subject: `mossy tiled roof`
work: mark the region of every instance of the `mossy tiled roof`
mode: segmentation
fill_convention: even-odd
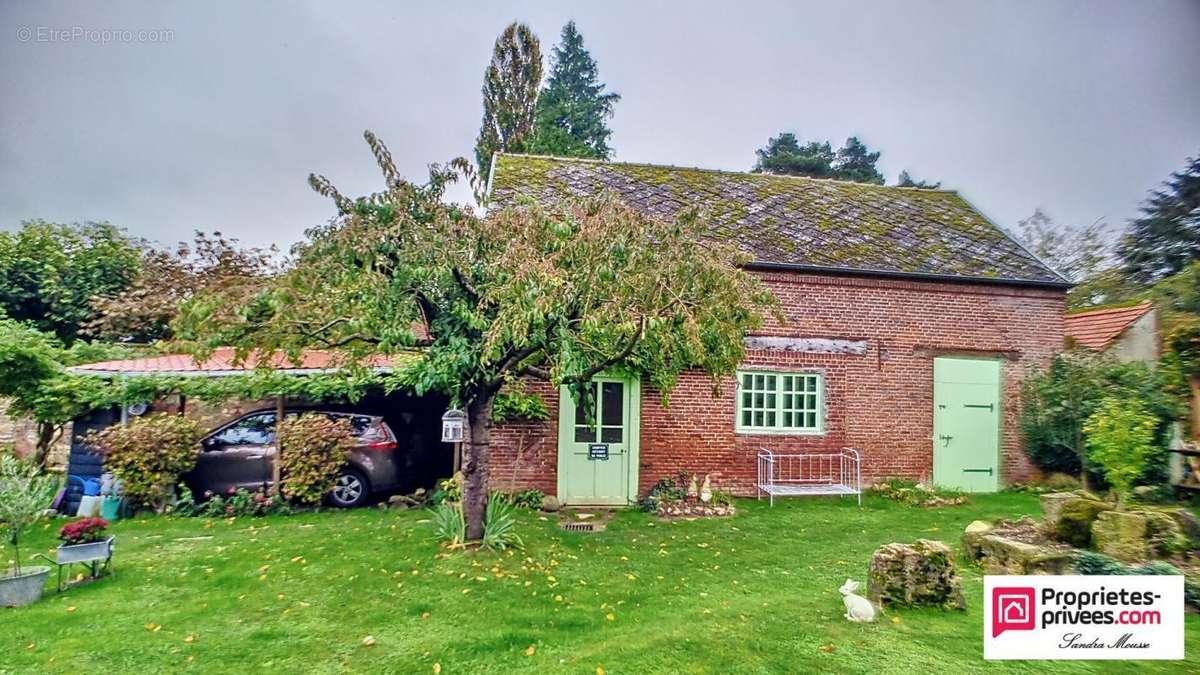
[[[838,181],[650,165],[506,154],[499,154],[494,163],[491,190],[492,202],[503,205],[522,195],[545,201],[609,191],[630,205],[651,214],[669,217],[688,207],[699,206],[712,221],[717,236],[730,236],[760,263],[790,264],[851,271],[926,274],[968,278],[1061,284],[1065,282],[954,192],[859,184]]]

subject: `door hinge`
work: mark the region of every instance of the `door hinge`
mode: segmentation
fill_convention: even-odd
[[[986,409],[990,411],[994,411],[994,404],[991,403],[987,404],[964,404],[964,408],[969,408]]]
[[[993,475],[993,468],[976,468],[974,469],[963,469],[963,473],[986,473],[989,475]]]

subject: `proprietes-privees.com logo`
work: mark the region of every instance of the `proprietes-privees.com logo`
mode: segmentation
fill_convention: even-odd
[[[985,614],[984,655],[986,659],[1180,659],[1184,658],[1183,635],[1183,578],[1179,576],[987,576],[985,580],[984,608]]]

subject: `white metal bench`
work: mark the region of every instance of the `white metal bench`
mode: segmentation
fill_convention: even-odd
[[[775,496],[843,495],[856,495],[860,507],[862,490],[860,454],[855,450],[848,447],[837,453],[817,453],[777,454],[767,449],[760,449],[757,461],[757,497],[768,494],[772,507]]]

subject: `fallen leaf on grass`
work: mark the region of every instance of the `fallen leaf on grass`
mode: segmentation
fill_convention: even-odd
[[[536,646],[534,645],[530,645],[524,652],[526,656],[533,656],[536,651]]]
[[[615,621],[616,616],[611,612],[606,615],[606,619],[609,621]]]
[[[144,626],[147,630],[153,632],[157,632],[161,630],[161,625],[154,623],[146,623]]]
[[[69,606],[65,608],[67,612],[75,612],[77,608],[74,606]]]
[[[421,619],[427,619],[431,616],[429,612],[423,612],[421,615]]]
[[[836,651],[836,646],[832,644],[826,644],[818,648],[818,651],[822,653],[832,653]]]
[[[184,642],[189,644],[194,642],[195,640],[196,639],[194,635],[187,635],[189,636],[185,637]]]
[[[367,647],[371,647],[376,644],[376,640],[373,636],[369,635],[362,639],[362,645]]]
[[[438,674],[440,674],[442,669],[440,663],[436,662],[433,665],[432,669],[433,673]]]

